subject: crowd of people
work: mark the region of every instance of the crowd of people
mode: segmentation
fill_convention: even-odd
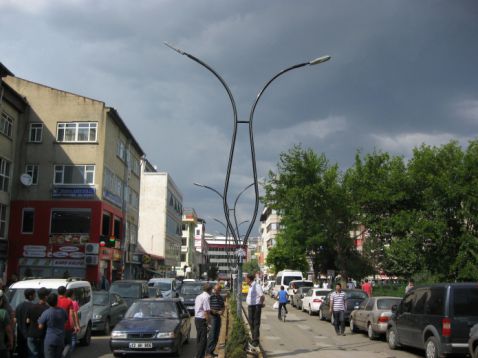
[[[24,290],[25,301],[21,303],[13,310],[5,297],[4,292],[0,290],[0,358],[9,358],[9,351],[12,351],[16,333],[16,352],[18,358],[55,358],[70,357],[76,345],[76,335],[80,329],[78,314],[79,304],[75,301],[73,291],[61,286],[57,289],[58,294],[44,287],[37,290],[29,289]],[[13,331],[16,323],[16,332]]]

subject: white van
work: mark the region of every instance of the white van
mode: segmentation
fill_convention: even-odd
[[[275,283],[276,281],[276,283],[273,289],[273,297],[277,297],[277,293],[281,290],[281,286],[284,286],[284,288],[287,292],[289,285],[289,283],[294,280],[304,280],[303,275],[301,271],[298,271],[286,269],[277,273]]]
[[[37,290],[42,287],[53,290],[52,292],[57,293],[58,287],[63,286],[74,291],[75,299],[80,306],[78,314],[80,321],[81,330],[78,334],[78,339],[81,345],[89,345],[91,341],[91,335],[93,311],[92,289],[90,283],[87,281],[68,279],[48,279],[38,278],[40,279],[35,279],[19,281],[13,284],[8,288],[7,297],[12,308],[15,309],[19,304],[25,300],[24,291],[29,288]],[[37,296],[35,300],[39,300]]]

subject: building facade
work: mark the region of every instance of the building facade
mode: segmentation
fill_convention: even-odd
[[[146,271],[155,276],[176,276],[176,270],[181,264],[180,257],[182,238],[182,216],[183,212],[182,199],[182,195],[178,188],[169,174],[164,172],[157,172],[147,161],[143,161],[141,173],[140,208],[141,215],[139,225],[139,251],[143,253],[143,267]]]
[[[223,236],[216,236],[206,233],[205,237],[208,248],[208,262],[210,267],[214,266],[217,267],[218,278],[223,280],[228,279],[234,274],[237,266],[237,258],[235,254],[239,248],[243,248],[247,254],[248,251],[247,246],[237,245],[233,244],[232,237],[227,239]],[[244,261],[248,260],[246,255]]]
[[[199,264],[197,261],[198,255],[196,254],[195,241],[195,230],[197,225],[198,219],[197,215],[194,209],[190,208],[186,208],[183,212],[182,219],[182,232],[181,255],[181,267],[177,271],[177,275],[187,278],[199,278],[201,274],[199,270]]]
[[[268,269],[266,261],[269,249],[277,244],[275,239],[280,229],[280,225],[281,219],[276,210],[272,209],[268,207],[264,207],[260,217],[260,237],[258,241],[259,250],[260,250],[258,257],[259,261],[259,265],[264,273],[268,273]]]
[[[109,280],[121,278],[128,273],[132,276],[140,263],[133,254],[137,240],[140,178],[140,160],[144,153],[115,109],[106,106],[104,102],[45,86],[10,75],[3,78],[4,82],[29,103],[29,109],[24,128],[18,137],[19,151],[15,160],[18,170],[12,179],[15,195],[11,203],[8,274],[15,274],[20,277],[31,276],[56,277],[74,276],[86,278],[94,284],[100,282],[103,275]]]

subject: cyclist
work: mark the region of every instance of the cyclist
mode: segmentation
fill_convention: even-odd
[[[281,320],[281,313],[282,307],[284,307],[285,313],[288,314],[287,307],[286,307],[288,300],[288,295],[284,288],[284,286],[281,286],[281,288],[279,292],[278,293],[278,300],[279,304],[278,313],[278,319]]]

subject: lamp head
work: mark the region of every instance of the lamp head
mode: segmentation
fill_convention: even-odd
[[[314,65],[322,63],[327,61],[331,59],[331,56],[327,55],[326,56],[322,56],[313,60],[309,62],[309,65]]]

